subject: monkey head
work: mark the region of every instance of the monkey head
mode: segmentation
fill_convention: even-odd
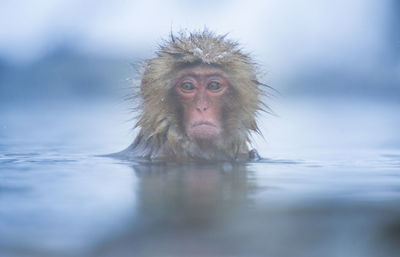
[[[141,80],[135,99],[138,101],[139,119],[136,125],[140,130],[134,142],[128,149],[132,155],[149,159],[174,160],[226,160],[249,159],[250,132],[259,132],[255,117],[258,111],[266,107],[261,100],[262,91],[256,75],[256,66],[249,56],[241,51],[237,43],[205,30],[206,31],[187,34],[181,31],[177,36],[171,35],[170,39],[164,42],[156,53],[156,57],[144,62]]]

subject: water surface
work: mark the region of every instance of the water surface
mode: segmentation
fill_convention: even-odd
[[[120,111],[103,105],[67,105],[56,108],[10,108],[0,113],[3,121],[0,134],[0,256],[255,256],[398,256],[400,249],[400,158],[397,105],[392,103],[348,103],[336,102],[328,104],[306,100],[276,107],[280,116],[263,118],[261,124],[266,139],[255,138],[257,147],[264,160],[251,163],[231,163],[227,162],[206,164],[172,163],[137,163],[96,156],[120,150],[130,143],[133,135],[128,132],[131,123],[123,122],[125,118],[114,114]]]

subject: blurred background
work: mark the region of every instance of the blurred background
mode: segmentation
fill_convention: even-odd
[[[54,112],[65,118],[70,117],[68,124],[73,125],[77,120],[88,121],[82,117],[82,111],[92,103],[114,103],[120,110],[104,108],[103,112],[92,113],[104,120],[106,112],[113,116],[124,113],[124,117],[116,119],[115,123],[108,121],[109,129],[98,130],[106,124],[99,124],[88,130],[98,132],[100,137],[114,139],[107,142],[110,151],[125,147],[127,137],[131,140],[130,128],[134,123],[125,123],[130,117],[128,112],[130,105],[120,100],[129,92],[130,80],[136,76],[132,65],[153,56],[161,40],[168,38],[169,34],[183,29],[200,30],[206,27],[219,34],[229,33],[229,38],[239,41],[245,50],[251,54],[260,66],[263,74],[262,80],[280,92],[277,99],[268,100],[280,117],[291,117],[278,106],[286,101],[293,104],[296,99],[309,98],[305,102],[294,108],[305,108],[312,103],[311,110],[322,108],[332,101],[340,101],[323,112],[331,116],[350,109],[354,110],[354,118],[360,117],[359,112],[371,113],[367,106],[375,101],[399,103],[400,92],[400,3],[395,0],[314,1],[310,0],[280,1],[201,1],[129,1],[125,0],[107,1],[48,0],[28,1],[2,0],[0,11],[0,134],[11,140],[16,129],[26,127],[25,132],[14,136],[29,141],[32,137],[45,138],[53,129],[38,128],[52,121],[44,120],[43,113]],[[274,138],[276,124],[265,128],[269,144],[282,143],[291,133],[282,134],[282,128]],[[41,108],[39,117],[22,114],[35,108]],[[351,119],[332,121],[333,125],[347,122],[364,123]],[[321,141],[314,132],[313,137],[303,141]],[[288,144],[301,144],[301,138],[293,139]],[[388,128],[388,124],[384,124],[381,129],[383,135]],[[317,117],[319,113],[315,113],[307,117]],[[349,105],[343,106],[341,101],[346,101]],[[357,101],[363,102],[362,106],[357,106]],[[358,135],[349,135],[352,139]],[[360,130],[361,128],[343,130]],[[311,123],[305,119],[303,123]]]

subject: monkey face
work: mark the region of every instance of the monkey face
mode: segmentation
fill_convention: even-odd
[[[225,73],[220,69],[210,66],[200,65],[198,66],[185,68],[179,71],[174,81],[174,89],[178,96],[179,105],[183,114],[182,126],[189,138],[200,140],[210,140],[217,139],[223,131],[222,113],[223,103],[222,99],[229,89],[230,84]]]

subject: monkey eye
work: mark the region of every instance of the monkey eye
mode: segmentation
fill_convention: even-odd
[[[212,91],[219,91],[222,87],[220,83],[215,81],[212,82],[211,82],[207,85],[207,89],[211,90]]]
[[[186,82],[184,83],[180,86],[182,90],[187,91],[191,91],[195,89],[195,88],[193,84],[189,82]]]

